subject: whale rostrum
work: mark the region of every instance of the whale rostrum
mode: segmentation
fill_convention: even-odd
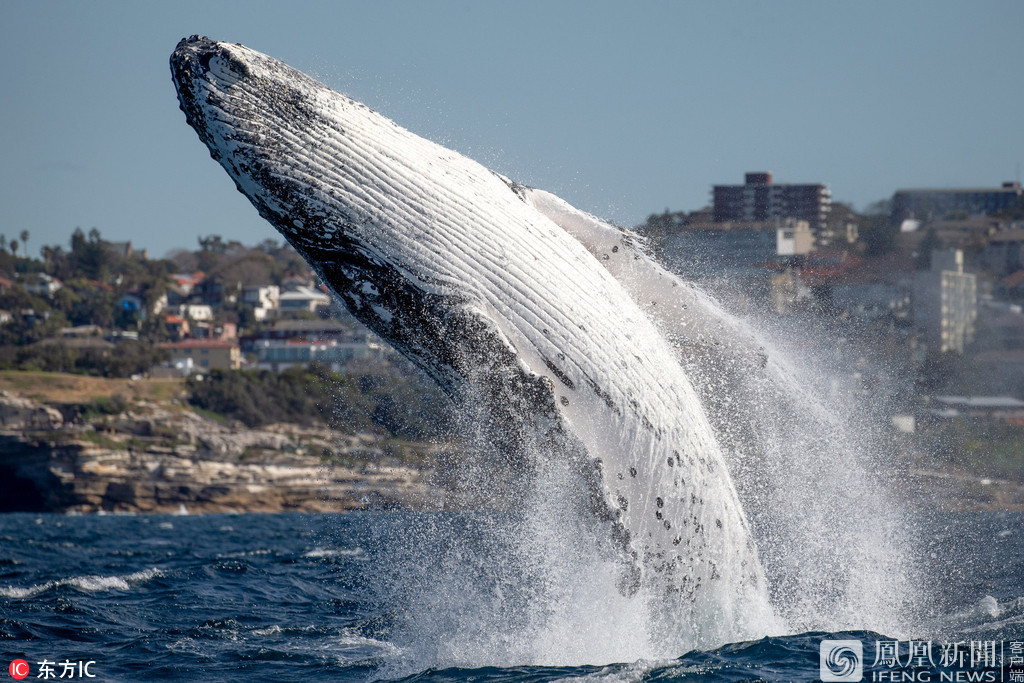
[[[768,610],[758,556],[718,444],[690,381],[658,326],[657,316],[683,316],[675,328],[697,347],[731,335],[692,289],[666,274],[644,255],[632,234],[589,217],[554,196],[516,184],[472,160],[403,129],[385,117],[275,59],[245,47],[193,36],[180,42],[171,58],[172,75],[187,121],[252,204],[297,250],[354,315],[435,379],[456,406],[475,413],[495,450],[520,469],[543,468],[550,458],[572,461],[589,493],[589,511],[618,541],[631,568],[622,590],[648,592],[674,604],[669,628],[700,628],[710,620],[729,633]],[[737,339],[730,339],[738,357],[755,356]]]

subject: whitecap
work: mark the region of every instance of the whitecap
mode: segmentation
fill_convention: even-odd
[[[163,574],[159,569],[151,568],[122,576],[88,576],[70,577],[26,587],[8,586],[0,589],[0,597],[15,599],[23,599],[30,598],[57,587],[62,586],[69,586],[82,591],[93,592],[116,590],[129,590],[132,584],[144,582]]]
[[[401,659],[402,649],[390,642],[359,635],[353,632],[346,630],[335,642],[335,649],[332,656],[339,665],[348,666],[363,662],[370,662],[382,659],[392,661]]]
[[[57,583],[74,587],[85,591],[124,590],[128,590],[130,587],[128,583],[124,578],[116,576],[109,577],[93,576],[86,576],[84,577],[73,577]]]
[[[576,682],[589,681],[598,681],[602,683],[637,683],[643,680],[653,671],[659,668],[672,667],[677,672],[684,675],[688,673],[705,673],[704,671],[696,670],[690,667],[674,666],[678,664],[676,660],[655,661],[642,659],[632,663],[606,666],[588,674],[576,676],[568,676],[555,680]]]
[[[258,628],[251,631],[251,635],[256,636],[272,636],[284,634],[307,633],[311,633],[320,630],[318,626],[312,625],[301,627],[287,627],[283,628],[277,624],[272,626],[263,628]]]
[[[281,627],[277,625],[272,626],[267,628],[256,629],[252,631],[252,635],[259,636],[278,635],[282,633]]]
[[[302,557],[313,558],[336,557],[355,557],[363,554],[363,549],[359,547],[351,548],[338,548],[320,547],[318,546],[304,553]]]

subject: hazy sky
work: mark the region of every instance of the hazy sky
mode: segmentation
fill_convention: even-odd
[[[61,2],[2,0],[0,54],[0,234],[30,231],[29,250],[35,255],[43,244],[67,244],[72,229],[97,227],[108,240],[128,240],[158,256],[175,247],[196,248],[198,235],[215,233],[252,244],[277,234],[260,219],[184,121],[169,77],[168,58],[180,37],[196,33],[249,46],[287,62],[364,102],[420,135],[448,145],[519,181],[553,191],[582,209],[633,226],[655,211],[696,209],[710,202],[710,185],[740,183],[746,171],[771,170],[777,182],[826,182],[836,199],[862,208],[902,187],[991,186],[1018,178],[1024,157],[1024,2],[701,2],[337,2]]]

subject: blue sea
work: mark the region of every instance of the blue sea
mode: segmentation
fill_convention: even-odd
[[[479,534],[502,521],[495,514],[369,512],[334,515],[72,516],[22,513],[0,516],[0,639],[6,663],[22,658],[30,668],[27,679],[118,681],[160,680],[209,681],[413,680],[418,681],[539,681],[573,679],[648,681],[820,681],[823,640],[862,644],[846,670],[841,650],[829,670],[848,677],[831,680],[982,681],[1024,680],[1024,665],[1015,667],[1013,657],[1024,637],[1024,513],[942,513],[929,516],[916,552],[932,576],[918,631],[898,637],[865,631],[810,632],[732,643],[706,651],[679,652],[666,659],[494,665],[491,651],[460,648],[458,643],[425,641],[461,631],[441,622],[410,639],[407,626],[451,619],[451,611],[418,597],[406,599],[409,577],[424,578],[409,549],[426,545],[429,555],[458,553],[469,528]],[[513,585],[516,578],[503,573],[500,548],[469,563],[480,573]],[[464,589],[468,616],[493,604],[477,599],[470,580]],[[439,652],[461,652],[460,666],[437,666]],[[438,530],[455,529],[448,545],[434,547]],[[478,641],[497,643],[517,637],[510,631]],[[425,529],[433,530],[435,542],[420,541]],[[408,610],[420,612],[410,622]]]

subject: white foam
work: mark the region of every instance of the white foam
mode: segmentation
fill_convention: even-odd
[[[646,679],[649,673],[656,669],[661,669],[675,665],[676,660],[641,660],[618,666],[608,666],[596,671],[580,676],[569,676],[554,680],[577,683],[638,683]],[[700,673],[696,671],[683,671],[681,667],[672,667],[680,673]]]
[[[152,568],[122,576],[92,576],[70,577],[27,587],[12,587],[0,588],[0,597],[19,599],[30,598],[60,586],[69,586],[82,591],[93,592],[100,592],[116,590],[129,590],[133,584],[141,583],[164,574],[159,569]]]
[[[303,554],[303,557],[312,558],[341,557],[356,557],[364,554],[363,549],[358,547],[352,548],[338,548],[316,547]]]

